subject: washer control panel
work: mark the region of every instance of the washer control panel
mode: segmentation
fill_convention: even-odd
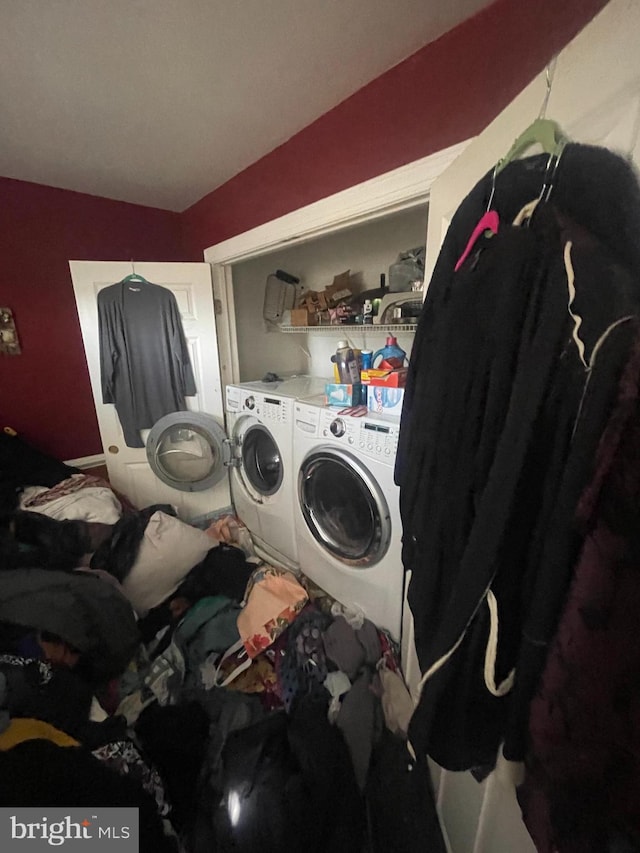
[[[226,412],[231,413],[238,413],[253,414],[265,423],[280,424],[290,423],[293,418],[293,399],[269,395],[235,386],[226,386]]]
[[[323,409],[320,417],[319,432],[322,438],[335,440],[351,448],[360,455],[375,458],[393,464],[396,455],[399,433],[399,420],[366,417],[356,417],[345,415],[339,415],[331,410]]]

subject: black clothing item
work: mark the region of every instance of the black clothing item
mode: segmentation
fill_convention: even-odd
[[[48,741],[39,739],[23,742],[6,751],[0,751],[0,804],[4,806],[23,807],[107,807],[126,806],[139,808],[140,853],[177,853],[177,846],[172,838],[165,836],[153,797],[143,791],[137,782],[106,767],[86,750],[74,747],[60,747]]]
[[[68,465],[36,449],[19,437],[0,431],[0,480],[18,487],[32,485],[52,487],[76,473],[80,473],[79,469]]]
[[[23,567],[56,569],[62,571],[70,571],[80,566],[84,555],[92,553],[100,543],[111,534],[112,526],[77,519],[63,520],[54,519],[38,512],[17,510],[11,517],[8,526],[0,529],[0,568],[7,569]]]
[[[429,769],[425,758],[412,761],[408,754],[405,741],[384,728],[379,739],[373,749],[365,793],[370,853],[426,853],[445,853],[446,849],[439,823]]]
[[[95,685],[86,679],[76,670],[61,666],[54,666],[44,661],[11,655],[0,655],[0,672],[5,676],[7,687],[7,697],[3,706],[12,718],[31,718],[44,721],[79,741],[84,747],[95,749],[107,743],[126,738],[126,718],[118,716],[107,717],[103,722],[90,721],[89,716]]]
[[[563,153],[550,202],[539,206],[527,228],[510,225],[522,207],[540,194],[547,156],[512,162],[498,175],[494,203],[501,220],[498,236],[480,239],[458,273],[453,268],[490,199],[491,173],[481,180],[458,209],[445,240],[428,292],[410,361],[395,474],[400,488],[404,566],[412,571],[409,594],[422,673],[429,672],[409,732],[413,746],[453,771],[492,763],[508,725],[515,758],[522,748],[522,731],[540,663],[540,650],[549,640],[564,596],[577,543],[571,520],[578,494],[588,480],[595,447],[629,343],[628,319],[639,312],[640,251],[635,235],[640,224],[640,190],[626,161],[603,149],[570,144]],[[571,300],[569,283],[575,273],[575,294]]]
[[[22,487],[32,485],[51,487],[75,473],[79,473],[79,469],[67,465],[35,449],[19,437],[0,431],[0,523],[18,507],[19,491]]]
[[[145,447],[138,430],[151,427],[164,415],[186,409],[184,397],[197,394],[186,340],[176,299],[169,289],[144,281],[121,282],[101,290],[98,295],[98,306],[102,392],[104,403],[114,403],[122,426],[127,447]]]
[[[143,643],[149,643],[161,629],[172,624],[175,620],[169,604],[173,599],[182,598],[193,604],[205,597],[220,595],[239,603],[243,600],[247,584],[256,564],[248,563],[242,549],[222,543],[217,546],[213,546],[203,560],[190,571],[177,589],[169,598],[148,612],[138,623]],[[168,631],[162,641],[163,648],[170,642],[172,631]],[[160,650],[156,646],[156,654]]]
[[[195,820],[197,805],[197,784],[202,763],[205,756],[209,727],[209,718],[201,706],[194,701],[181,705],[161,707],[156,702],[143,710],[135,724],[135,733],[142,745],[145,755],[158,770],[165,784],[168,798],[171,804],[171,822],[180,833]]]
[[[203,560],[189,572],[172,597],[183,597],[194,603],[200,599],[208,596],[221,595],[238,602],[243,600],[247,584],[252,573],[255,569],[255,564],[248,563],[242,550],[224,543],[220,543],[209,551]]]
[[[203,853],[210,850],[253,853],[260,851],[278,852],[293,848],[314,853],[353,853],[362,849],[364,838],[364,805],[356,784],[347,748],[338,730],[327,721],[325,709],[311,703],[302,703],[290,719],[282,710],[269,715],[251,725],[228,733],[221,756],[221,770],[218,787],[203,787],[200,798],[201,806],[190,846],[193,853]]]
[[[300,769],[310,801],[310,811],[316,822],[315,838],[303,848],[311,853],[351,853],[362,849],[366,831],[366,813],[364,799],[359,790],[348,747],[338,728],[328,722],[326,709],[313,700],[312,696],[298,702],[289,717],[288,732],[288,743]]]
[[[4,706],[11,717],[33,718],[45,721],[73,737],[77,737],[79,729],[88,721],[93,692],[93,686],[67,667],[55,667],[42,661],[3,654],[0,658],[0,671],[5,677],[7,685],[7,698]]]

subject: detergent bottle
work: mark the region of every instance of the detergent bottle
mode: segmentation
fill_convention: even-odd
[[[392,335],[388,335],[386,341],[386,345],[374,353],[372,359],[373,368],[392,369],[403,367],[406,359],[406,353],[398,346],[396,337]]]

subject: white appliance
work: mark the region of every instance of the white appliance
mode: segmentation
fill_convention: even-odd
[[[308,376],[296,376],[275,382],[253,381],[227,386],[225,407],[227,431],[232,450],[229,466],[232,501],[237,515],[250,530],[256,551],[263,559],[296,570],[298,566],[296,539],[292,523],[294,504],[294,469],[292,451],[293,407],[295,398],[320,393],[327,380]]]
[[[380,416],[353,417],[340,414],[314,401],[300,400],[294,404],[293,460],[296,473],[296,497],[294,517],[299,568],[331,596],[347,606],[361,611],[378,626],[387,629],[397,641],[401,638],[404,578],[401,556],[401,525],[399,511],[399,492],[393,481],[393,471],[399,431],[399,418]]]

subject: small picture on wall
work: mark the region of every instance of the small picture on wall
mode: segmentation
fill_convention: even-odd
[[[11,355],[15,355],[20,354],[21,350],[12,310],[4,307],[0,307],[0,353]]]

